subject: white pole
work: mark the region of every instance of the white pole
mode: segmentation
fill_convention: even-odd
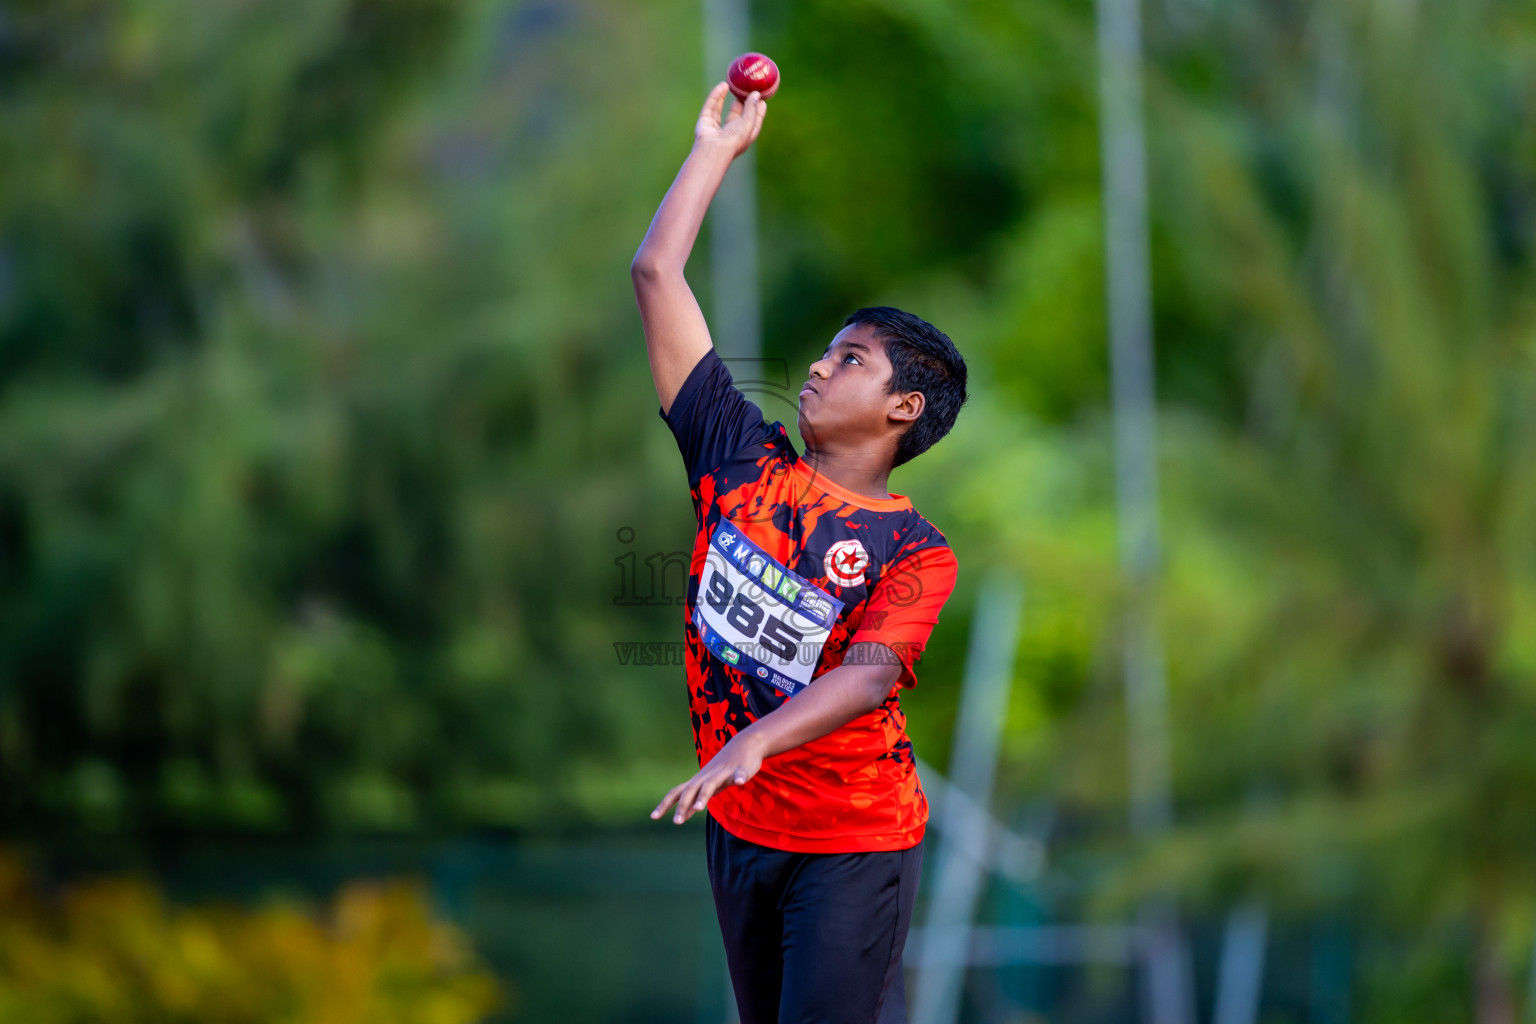
[[[726,359],[755,360],[761,358],[761,333],[758,259],[754,146],[735,160],[712,203],[708,216],[712,311],[712,337],[718,351]],[[731,60],[749,49],[750,23],[748,0],[703,0],[703,36],[706,85],[711,86],[724,79]]]
[[[1126,586],[1123,665],[1127,712],[1131,830],[1142,839],[1163,833],[1171,822],[1170,774],[1164,653],[1157,627],[1156,578],[1160,560],[1157,486],[1145,146],[1141,84],[1140,0],[1096,0],[1101,103],[1100,128],[1109,329],[1115,432],[1117,508],[1121,563]],[[1186,1024],[1193,1019],[1188,969],[1172,899],[1150,900],[1140,916],[1145,935],[1146,1014],[1151,1024]]]
[[[996,571],[985,580],[979,594],[961,692],[947,790],[942,808],[936,872],[922,935],[917,983],[911,1015],[912,1024],[951,1024],[958,1019],[963,978],[971,937],[971,926],[986,874],[990,833],[989,809],[1001,736],[1011,686],[1022,600],[1019,584]]]
[[[736,159],[711,204],[708,219],[712,317],[711,334],[714,345],[723,358],[757,360],[761,353],[757,255],[757,233],[755,199],[755,147]],[[730,62],[747,47],[750,20],[747,0],[702,0],[702,30],[705,88],[723,80]],[[739,1016],[727,968],[724,1024],[739,1024]]]
[[[1212,1020],[1214,1024],[1253,1024],[1258,1018],[1267,933],[1267,911],[1263,903],[1251,901],[1233,909],[1226,923]]]

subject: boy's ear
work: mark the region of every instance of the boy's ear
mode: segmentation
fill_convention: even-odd
[[[921,391],[912,391],[900,395],[888,411],[888,419],[900,422],[913,422],[920,417],[925,407],[925,397]]]

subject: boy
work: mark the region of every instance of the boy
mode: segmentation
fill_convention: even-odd
[[[800,396],[798,422],[807,450],[798,458],[781,423],[766,424],[760,409],[734,388],[683,273],[706,210],[730,164],[760,132],[767,105],[755,91],[721,118],[727,85],[721,81],[711,92],[697,121],[694,147],[658,210],[631,266],[662,418],[674,432],[687,469],[698,520],[686,605],[687,678],[700,772],[668,793],[650,816],[657,819],[675,804],[678,825],[705,808],[708,869],[742,1024],[826,1022],[866,1024],[905,1017],[899,966],[915,896],[927,810],[898,697],[956,580],[957,563],[943,536],[901,496],[887,493],[888,473],[947,434],[966,396],[966,366],[949,338],[916,316],[886,307],[858,310],[814,364]]]

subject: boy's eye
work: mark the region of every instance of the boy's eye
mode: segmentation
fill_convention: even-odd
[[[856,363],[859,362],[857,358],[854,354],[850,353],[845,356],[845,361],[852,360]]]

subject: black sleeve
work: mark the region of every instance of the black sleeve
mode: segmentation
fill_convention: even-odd
[[[690,487],[745,447],[762,441],[772,435],[758,406],[749,400],[734,386],[730,371],[712,346],[693,368],[668,411],[657,410],[675,436],[687,471]]]

